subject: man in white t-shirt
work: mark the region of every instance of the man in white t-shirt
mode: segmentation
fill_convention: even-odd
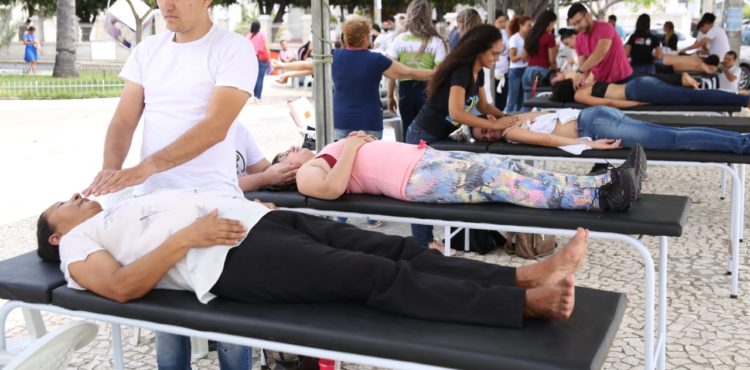
[[[740,66],[736,64],[737,54],[733,51],[729,50],[724,57],[719,73],[719,88],[722,90],[734,93],[738,93],[739,75],[740,77],[741,70]]]
[[[252,44],[240,35],[223,29],[213,24],[209,16],[210,1],[190,0],[172,2],[157,0],[158,4],[167,26],[168,32],[148,37],[133,49],[120,74],[125,81],[125,86],[117,109],[110,123],[105,142],[102,170],[97,175],[89,187],[83,191],[84,195],[103,195],[133,186],[135,196],[143,195],[162,189],[194,189],[216,191],[241,197],[234,163],[228,160],[235,155],[234,140],[235,130],[230,130],[253,90],[257,76],[258,62]],[[181,337],[159,333],[157,337],[157,361],[161,367],[189,367],[188,339],[161,341],[166,338],[177,339]],[[140,163],[130,168],[121,168],[129,150],[135,129],[141,119],[143,120],[143,136]],[[249,348],[232,352],[227,367],[222,360],[225,351],[221,351],[220,360],[224,369],[249,366],[251,359]]]
[[[496,326],[521,327],[525,317],[569,318],[574,306],[575,274],[585,259],[588,231],[580,229],[570,243],[542,262],[515,268],[443,255],[421,247],[413,238],[387,235],[292,211],[271,210],[262,204],[219,191],[181,190],[163,190],[126,200],[104,211],[98,203],[75,194],[67,201],[55,203],[44,211],[37,222],[38,253],[44,260],[58,262],[69,288],[85,290],[122,303],[143,297],[155,288],[192,291],[200,302],[207,303],[217,297],[245,302],[309,303],[314,302],[354,302],[376,309],[421,319]]]
[[[716,16],[711,13],[705,13],[702,17],[698,24],[699,32],[696,42],[690,46],[680,51],[680,54],[690,50],[700,49],[704,52],[701,54],[716,55],[720,58],[724,56],[730,49],[729,41],[726,33],[723,28],[715,25]]]

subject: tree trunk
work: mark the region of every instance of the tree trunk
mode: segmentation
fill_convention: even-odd
[[[56,12],[57,20],[57,30],[56,57],[53,72],[53,77],[78,77],[76,50],[77,38],[77,18],[75,14],[75,0],[57,0],[57,8]]]
[[[279,2],[279,9],[273,19],[272,23],[282,23],[283,21],[283,17],[285,14],[288,5],[288,1],[284,0],[283,0]]]

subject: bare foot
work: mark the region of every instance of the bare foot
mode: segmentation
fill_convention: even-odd
[[[433,240],[428,244],[428,248],[438,250],[441,254],[445,255],[445,247],[443,243],[439,241],[435,240]],[[452,248],[450,252],[450,256],[451,256],[455,255],[456,251],[453,249]]]
[[[521,267],[517,269],[517,286],[529,289],[553,284],[567,276],[573,274],[580,268],[584,261],[587,249],[588,235],[588,230],[579,227],[576,234],[567,244],[554,254],[541,262]]]
[[[281,69],[281,63],[276,59],[271,59],[270,64],[273,69]]]
[[[695,89],[699,89],[701,87],[700,86],[699,82],[692,78],[688,73],[684,72],[682,74],[682,85],[687,87],[691,87]]]
[[[286,84],[288,81],[288,76],[283,75],[276,79],[276,81],[277,83],[282,84]]]
[[[549,319],[568,319],[572,313],[574,307],[575,289],[575,279],[572,274],[551,285],[530,289],[526,291],[526,302],[524,308],[524,317],[539,317]]]

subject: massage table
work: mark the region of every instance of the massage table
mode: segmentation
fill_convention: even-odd
[[[744,222],[744,214],[745,164],[750,164],[750,156],[746,155],[719,152],[645,150],[649,165],[686,166],[721,169],[722,173],[729,176],[733,185],[730,198],[730,225],[729,229],[731,245],[732,257],[727,270],[731,276],[730,285],[730,298],[737,298],[739,285],[739,244],[743,236]],[[462,143],[442,141],[430,145],[435,149],[497,154],[510,158],[520,160],[549,161],[584,162],[598,162],[609,161],[615,163],[621,162],[627,158],[630,149],[602,150],[586,150],[579,156],[573,155],[558,148],[554,148],[504,142],[484,142]],[[730,125],[736,123],[736,117],[720,117],[728,120],[722,124]],[[738,125],[733,129],[743,131],[746,129]],[[701,117],[691,117],[698,121]],[[716,118],[711,116],[712,121]]]
[[[626,299],[624,294],[585,288],[576,288],[575,308],[570,319],[563,321],[528,319],[521,330],[420,320],[373,310],[361,305],[345,303],[307,304],[250,304],[217,298],[208,304],[201,304],[192,292],[155,289],[142,298],[123,304],[103,298],[89,292],[67,288],[58,264],[43,262],[34,251],[0,262],[0,298],[9,300],[0,310],[0,324],[3,334],[0,338],[0,356],[6,354],[7,344],[5,333],[7,316],[13,309],[22,308],[30,328],[36,328],[36,337],[45,335],[40,311],[111,323],[114,369],[124,369],[120,325],[127,325],[170,333],[317,357],[358,363],[387,368],[412,370],[462,368],[485,369],[596,369],[602,366],[624,314]]]
[[[381,196],[346,194],[336,200],[322,200],[304,196],[296,192],[277,192],[260,191],[245,193],[246,198],[275,203],[278,207],[311,214],[334,217],[365,217],[378,220],[439,226],[445,227],[446,255],[450,254],[450,239],[460,228],[549,234],[572,237],[577,227],[589,228],[591,238],[623,241],[633,247],[642,257],[645,271],[644,344],[644,362],[647,369],[664,368],[666,355],[666,313],[668,237],[677,237],[681,235],[690,204],[689,198],[678,196],[643,194],[628,212],[610,213],[569,210],[554,210],[534,209],[499,203],[479,204],[435,204],[406,202]],[[659,276],[658,293],[659,309],[656,340],[654,337],[656,273],[653,257],[639,239],[630,235],[650,235],[659,237],[658,272]],[[468,239],[464,245],[468,247]]]
[[[629,114],[635,112],[652,115],[665,114],[701,115],[706,116],[728,116],[732,113],[741,111],[742,107],[738,106],[722,105],[643,105],[630,108],[623,108],[622,111]],[[562,103],[554,101],[548,96],[537,96],[524,101],[523,106],[530,109],[549,110],[553,110],[565,108],[583,109],[591,106],[578,103]]]

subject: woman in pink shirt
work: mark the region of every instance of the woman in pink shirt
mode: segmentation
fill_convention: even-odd
[[[263,88],[264,77],[269,67],[270,60],[265,35],[260,30],[261,27],[259,21],[254,21],[251,25],[250,33],[248,33],[246,37],[251,41],[255,49],[258,60],[258,76],[254,90],[254,96],[257,101],[260,102]]]
[[[328,145],[316,156],[307,149],[293,148],[276,156],[274,162],[301,165],[295,178],[298,192],[308,196],[331,200],[338,198],[345,193],[382,195],[410,202],[449,203],[471,203],[504,202],[532,208],[625,211],[637,197],[645,168],[645,155],[640,147],[634,148],[625,164],[604,174],[595,176],[577,176],[544,171],[495,155],[453,151],[439,151],[425,146],[378,140],[362,131],[351,133],[348,138]]]
[[[536,81],[537,84],[541,83],[547,79],[551,71],[557,71],[557,45],[553,32],[557,18],[554,12],[548,10],[541,13],[537,18],[531,30],[526,36],[524,42],[524,48],[526,52],[528,65],[523,74],[522,79],[522,83],[524,90],[524,101],[532,97],[532,89]]]

